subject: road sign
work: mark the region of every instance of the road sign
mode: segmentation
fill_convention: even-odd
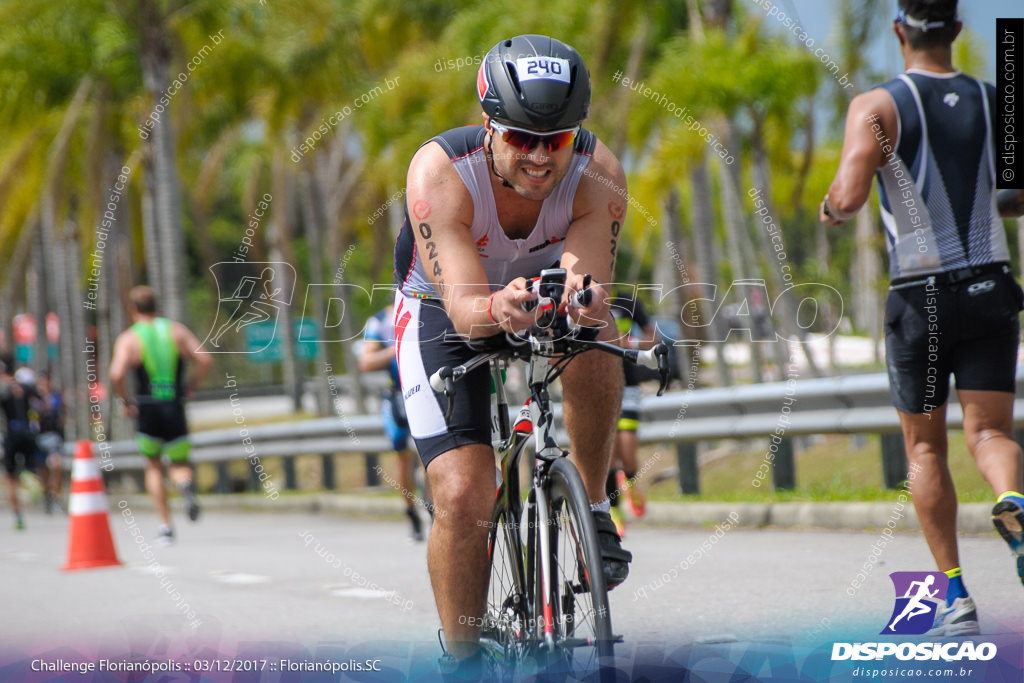
[[[249,354],[249,359],[256,362],[278,362],[283,360],[283,352],[282,336],[278,330],[276,321],[267,321],[249,324],[245,326],[246,353]],[[315,358],[316,352],[316,345],[319,339],[319,330],[313,318],[301,318],[293,321],[293,332],[296,343],[296,354],[299,359],[307,360]]]

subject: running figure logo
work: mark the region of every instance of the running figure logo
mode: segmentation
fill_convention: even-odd
[[[222,262],[210,267],[218,288],[218,311],[210,331],[203,343],[211,353],[257,353],[263,348],[248,348],[238,340],[249,325],[269,323],[272,327],[263,349],[272,343],[281,308],[290,304],[295,280],[294,270],[290,264],[277,262],[252,263]],[[228,285],[229,296],[223,296],[222,287],[228,283],[237,283],[232,287]]]
[[[896,597],[894,609],[887,625],[880,634],[920,635],[925,633],[933,626],[935,614],[939,605],[945,602],[949,578],[942,572],[892,572],[890,577],[894,585]]]

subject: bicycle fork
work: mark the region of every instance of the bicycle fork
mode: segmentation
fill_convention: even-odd
[[[533,492],[536,509],[536,526],[535,531],[539,540],[538,546],[540,575],[537,582],[542,593],[543,639],[545,644],[551,652],[555,648],[553,591],[554,572],[551,543],[548,492],[545,485],[548,480],[548,470],[552,461],[564,454],[551,438],[550,398],[546,390],[537,386],[533,387],[530,409],[534,428],[535,448],[535,458],[544,461],[534,468]]]
[[[537,523],[536,530],[539,540],[540,577],[538,582],[542,594],[543,634],[545,643],[549,649],[554,650],[553,611],[553,605],[551,604],[553,572],[550,549],[551,541],[549,531],[548,504],[547,495],[542,486],[535,486],[536,500]]]

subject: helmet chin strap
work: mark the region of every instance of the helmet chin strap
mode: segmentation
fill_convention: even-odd
[[[502,176],[497,172],[495,164],[492,145],[493,137],[493,132],[490,132],[488,139],[488,152],[490,159],[492,171],[496,177],[500,179],[503,187],[512,188],[513,186]]]

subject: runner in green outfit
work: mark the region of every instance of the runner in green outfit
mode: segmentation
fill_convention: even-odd
[[[145,477],[146,489],[153,498],[162,521],[160,540],[166,544],[173,540],[164,481],[164,468],[161,455],[166,454],[170,464],[170,475],[185,500],[188,517],[194,522],[199,515],[193,469],[188,459],[190,448],[184,401],[201,382],[212,365],[212,360],[193,333],[180,323],[156,316],[156,297],[150,287],[140,286],[131,291],[131,313],[134,324],[116,339],[110,371],[110,379],[117,395],[124,405],[125,413],[136,420],[139,449],[148,459]],[[125,378],[130,373],[134,375],[134,399],[127,393]],[[186,360],[193,361],[196,367],[190,381],[186,381]]]

